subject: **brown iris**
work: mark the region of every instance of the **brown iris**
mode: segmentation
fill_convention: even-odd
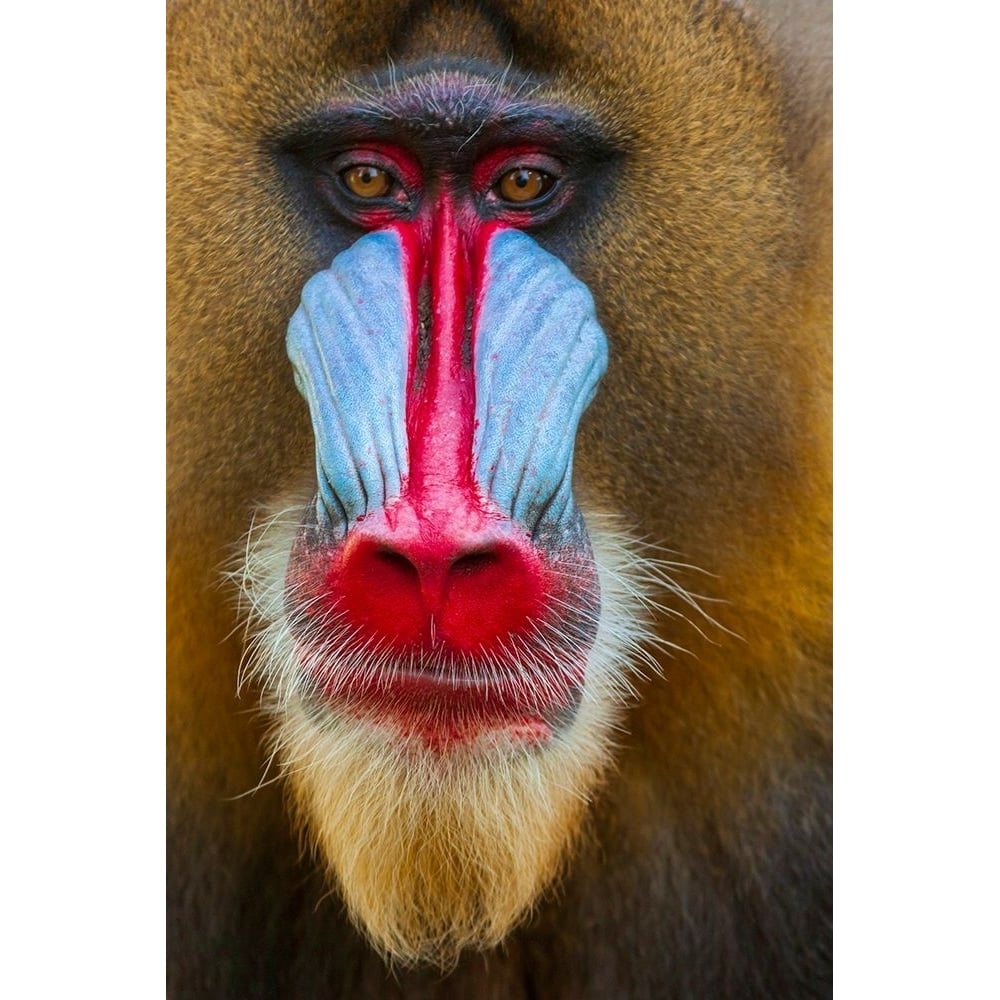
[[[540,197],[550,189],[555,180],[552,176],[540,170],[524,167],[519,167],[509,171],[500,178],[496,190],[503,199],[510,202],[521,203],[531,201]]]
[[[342,171],[341,177],[350,192],[360,198],[370,199],[382,197],[389,193],[392,186],[392,177],[387,171],[375,166],[367,164],[359,164]]]

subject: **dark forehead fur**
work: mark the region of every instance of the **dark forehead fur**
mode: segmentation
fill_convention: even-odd
[[[453,129],[466,125],[476,127],[489,117],[523,113],[535,105],[530,100],[538,85],[537,81],[513,69],[509,62],[500,72],[494,63],[455,56],[427,58],[397,66],[393,65],[365,75],[357,86],[360,107],[382,116],[409,119],[437,119]]]
[[[520,127],[548,128],[554,142],[560,129],[571,129],[579,139],[588,138],[597,146],[604,136],[596,120],[558,101],[532,99],[539,88],[539,81],[506,68],[500,73],[490,64],[455,58],[422,61],[367,74],[346,81],[352,100],[327,102],[284,130],[286,140],[336,132],[344,136],[362,138],[366,132],[400,131],[416,135],[472,137],[483,132],[503,134]]]

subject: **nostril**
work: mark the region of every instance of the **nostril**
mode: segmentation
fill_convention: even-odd
[[[497,552],[491,549],[486,549],[481,551],[471,552],[461,556],[453,561],[450,568],[451,573],[463,575],[473,575],[487,571],[498,563],[500,558]]]
[[[445,580],[445,597],[438,620],[438,633],[446,636],[458,647],[468,649],[487,648],[528,627],[530,622],[540,618],[544,607],[546,585],[540,563],[526,547],[502,543],[468,551],[451,562]]]
[[[396,573],[401,577],[407,577],[417,582],[419,578],[419,572],[417,568],[409,558],[397,550],[387,547],[381,546],[374,551],[373,555],[385,570]]]

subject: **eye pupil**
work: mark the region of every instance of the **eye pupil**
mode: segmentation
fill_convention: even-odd
[[[360,164],[349,168],[342,172],[341,176],[349,191],[356,196],[363,198],[375,198],[384,196],[388,193],[392,185],[391,177],[386,170],[369,164]]]
[[[501,177],[497,187],[500,197],[507,201],[518,203],[522,203],[535,200],[547,192],[555,182],[555,178],[545,172],[532,168],[520,167],[509,171]]]

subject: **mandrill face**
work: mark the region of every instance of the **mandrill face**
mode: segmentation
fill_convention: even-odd
[[[268,693],[276,749],[291,778],[298,810],[359,923],[381,949],[399,959],[453,962],[461,948],[499,943],[553,877],[578,834],[582,812],[607,763],[609,743],[643,636],[640,583],[623,537],[593,527],[573,496],[573,454],[578,425],[608,364],[608,344],[588,288],[530,234],[543,226],[552,239],[578,215],[593,165],[613,159],[613,151],[587,118],[561,106],[518,103],[521,84],[432,64],[398,69],[377,100],[331,107],[285,145],[325,202],[363,232],[307,283],[287,331],[287,356],[314,429],[316,483],[252,536],[244,583],[259,634],[250,667]]]

